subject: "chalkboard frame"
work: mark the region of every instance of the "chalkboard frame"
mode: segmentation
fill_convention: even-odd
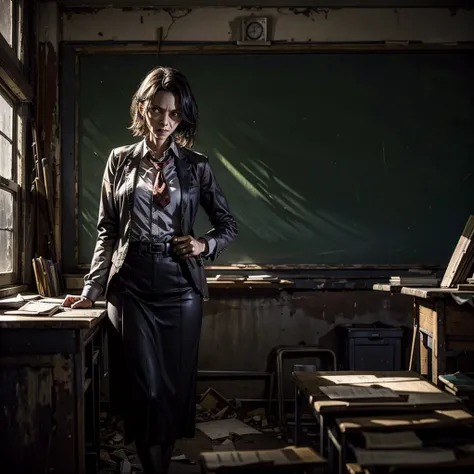
[[[352,43],[290,43],[261,46],[237,45],[233,43],[162,43],[138,42],[108,43],[100,42],[78,43],[62,43],[60,50],[61,61],[60,92],[61,136],[61,222],[62,226],[61,251],[64,273],[84,273],[91,265],[79,264],[78,229],[79,214],[78,209],[78,136],[77,129],[78,123],[79,63],[81,55],[102,54],[188,54],[245,54],[250,52],[262,54],[323,53],[367,53],[406,54],[424,52],[447,54],[465,52],[474,53],[474,42],[464,42],[452,44],[438,44],[415,42],[391,42]],[[436,265],[422,265],[415,262],[405,265],[381,264],[377,265],[361,264],[336,265],[314,264],[279,265],[267,264],[210,265],[205,268],[214,272],[218,271],[249,272],[256,271],[318,273],[330,271],[335,276],[355,271],[358,278],[384,278],[396,271],[398,275],[410,269],[426,269],[440,271],[445,269]]]

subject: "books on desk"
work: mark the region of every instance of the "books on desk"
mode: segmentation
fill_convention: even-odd
[[[460,399],[469,406],[474,406],[474,373],[472,372],[467,373],[455,372],[457,373],[441,375],[438,377],[440,382],[444,383],[444,390],[454,396]]]
[[[41,299],[40,295],[23,295],[19,294],[15,297],[11,297],[0,299],[0,309],[18,309],[30,301]]]
[[[52,315],[59,311],[61,304],[59,303],[51,303],[45,302],[41,301],[32,301],[27,303],[18,309],[17,310],[7,311],[4,313],[5,315],[28,316],[32,316],[47,317]]]

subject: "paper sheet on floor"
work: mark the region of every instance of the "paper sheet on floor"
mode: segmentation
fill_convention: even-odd
[[[231,433],[235,433],[239,435],[254,434],[260,434],[262,433],[247,425],[236,418],[218,420],[214,421],[197,423],[195,427],[201,431],[212,440],[220,439],[228,437]]]

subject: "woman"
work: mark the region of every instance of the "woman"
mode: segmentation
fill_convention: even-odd
[[[195,420],[197,359],[202,316],[202,299],[208,296],[202,257],[215,259],[237,235],[237,227],[224,196],[205,157],[187,148],[192,146],[197,124],[197,106],[186,78],[179,71],[165,67],[158,67],[149,73],[134,95],[131,106],[132,135],[145,137],[139,143],[114,149],[108,159],[102,185],[98,224],[98,236],[89,274],[85,276],[85,283],[81,296],[67,296],[63,305],[75,308],[88,308],[104,292],[108,301],[108,313],[115,327],[122,335],[127,380],[125,385],[127,401],[124,414],[126,442],[134,441],[145,473],[162,473],[167,471],[176,438],[194,436]],[[203,206],[213,227],[204,237],[194,239],[193,226],[199,204]]]

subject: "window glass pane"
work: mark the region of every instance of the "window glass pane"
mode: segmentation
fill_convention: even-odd
[[[0,273],[9,273],[13,272],[13,195],[6,191],[0,189]]]
[[[0,0],[0,32],[3,36],[10,46],[12,46],[12,0]]]
[[[12,144],[2,136],[0,134],[0,175],[5,178],[12,179]]]
[[[13,121],[13,107],[0,93],[0,129],[8,138],[12,139]]]
[[[11,139],[12,138],[13,124],[13,106],[9,103],[6,100],[1,94],[0,96],[0,131],[6,136],[0,135],[0,175],[8,179],[12,179],[12,144],[5,136]]]

